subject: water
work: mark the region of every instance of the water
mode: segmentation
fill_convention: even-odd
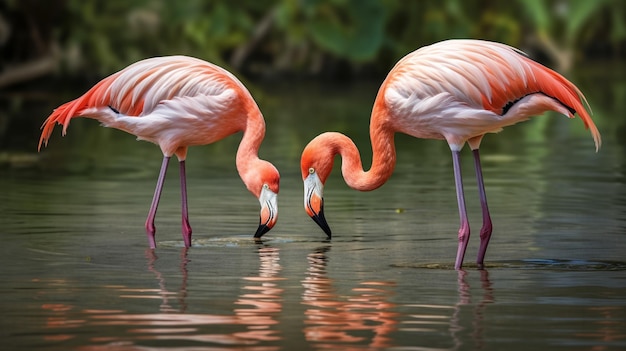
[[[239,137],[232,137],[216,145],[191,149],[187,163],[191,225],[194,229],[192,249],[182,248],[177,164],[171,164],[156,223],[158,248],[149,251],[143,228],[161,160],[159,148],[120,132],[101,128],[92,120],[74,120],[64,139],[57,129],[45,153],[32,154],[36,142],[6,151],[0,175],[0,258],[1,270],[0,331],[3,349],[90,350],[467,350],[621,350],[626,348],[626,180],[623,104],[625,100],[623,83],[598,84],[593,76],[584,80],[605,144],[598,155],[594,151],[592,141],[579,120],[571,121],[556,115],[541,117],[484,139],[482,157],[494,228],[484,271],[475,268],[480,215],[470,152],[464,151],[465,188],[473,233],[462,272],[453,270],[458,219],[449,151],[445,143],[397,136],[398,166],[390,181],[375,192],[361,193],[348,189],[336,169],[325,187],[326,215],[334,234],[331,242],[302,209],[302,186],[299,171],[299,155],[306,142],[324,130],[339,130],[355,138],[365,160],[369,160],[367,118],[377,87],[264,88],[259,102],[268,121],[268,135],[260,156],[274,162],[282,172],[278,225],[257,244],[251,237],[258,223],[258,203],[238,179],[233,160]],[[39,105],[40,120],[59,100]],[[608,88],[614,99],[605,102]]]

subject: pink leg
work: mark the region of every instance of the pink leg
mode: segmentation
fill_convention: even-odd
[[[180,161],[180,180],[181,186],[182,208],[182,234],[185,247],[191,247],[191,239],[192,229],[189,223],[188,213],[187,196],[186,181],[185,160]]]
[[[480,245],[477,258],[477,263],[479,268],[482,268],[484,263],[484,258],[492,232],[492,222],[490,216],[484,185],[482,170],[480,159],[479,149],[473,150],[476,174],[478,185],[479,195],[482,209],[483,223],[480,233]]]
[[[465,205],[463,186],[460,162],[460,151],[453,151],[453,161],[455,181],[458,206],[460,218],[460,226],[458,234],[458,241],[459,241],[455,265],[455,269],[461,269],[466,249],[469,241],[470,233],[470,227]]]
[[[156,187],[151,205],[148,216],[145,223],[146,232],[149,242],[150,248],[156,248],[156,243],[155,239],[156,229],[154,223],[155,218],[165,178],[170,157],[164,157]]]

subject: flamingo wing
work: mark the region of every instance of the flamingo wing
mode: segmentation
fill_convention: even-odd
[[[578,113],[585,125],[590,130],[598,150],[601,143],[600,135],[591,118],[587,101],[578,88],[558,73],[530,59],[522,52],[505,44],[476,40],[449,40],[421,48],[409,54],[397,63],[390,73],[381,91],[385,91],[385,101],[393,107],[389,110],[404,111],[405,115],[424,115],[428,112],[439,117],[455,117],[462,120],[452,121],[430,120],[421,125],[413,119],[410,123],[417,123],[420,130],[415,132],[418,137],[449,138],[434,127],[427,124],[455,123],[452,134],[475,125],[475,129],[463,138],[467,138],[494,131],[547,110],[556,110],[572,118],[574,113]],[[517,113],[506,120],[505,116],[512,106],[525,98],[524,102],[530,102],[542,108],[525,109],[526,113]],[[541,97],[529,98],[534,94],[540,93]],[[413,128],[407,125],[404,129]]]
[[[191,106],[202,103],[225,109],[225,105],[233,100],[233,91],[249,93],[240,81],[230,73],[220,67],[199,59],[183,56],[168,56],[152,58],[140,61],[102,80],[82,96],[55,109],[43,124],[39,145],[46,144],[56,123],[63,125],[63,134],[65,134],[71,118],[76,117],[97,117],[105,111],[126,116],[145,116],[160,108],[164,108],[164,103],[176,101],[180,107]],[[215,97],[211,103],[211,97]]]

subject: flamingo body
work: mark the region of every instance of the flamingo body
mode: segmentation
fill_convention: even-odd
[[[261,221],[255,236],[259,237],[273,227],[277,218],[276,196],[279,185],[279,173],[271,163],[258,158],[258,150],[265,134],[265,122],[257,104],[242,83],[232,74],[220,67],[196,58],[181,56],[166,56],[147,59],[137,62],[99,82],[82,96],[57,108],[44,122],[38,148],[47,143],[56,123],[63,125],[64,135],[72,117],[84,117],[96,119],[105,126],[122,130],[135,135],[140,140],[147,140],[160,146],[164,157],[151,208],[146,223],[146,230],[151,248],[156,246],[154,221],[169,159],[175,154],[180,162],[182,203],[183,238],[186,246],[191,246],[191,228],[188,222],[185,165],[185,161],[188,147],[213,143],[239,131],[243,131],[243,137],[238,150],[236,161],[238,172],[249,190],[258,198],[261,204]]]
[[[514,48],[498,43],[473,40],[449,40],[416,50],[399,61],[389,74],[380,92],[381,104],[387,107],[388,114],[387,119],[395,130],[419,138],[447,140],[453,148],[461,148],[469,139],[500,131],[504,127],[526,120],[530,117],[551,109],[572,118],[575,111],[579,113],[585,125],[591,129],[597,148],[600,144],[600,135],[584,106],[586,102],[578,88],[557,73],[531,60]]]
[[[457,269],[461,268],[470,232],[465,205],[460,163],[460,151],[467,142],[473,151],[483,218],[483,225],[480,232],[481,241],[477,261],[481,267],[492,230],[492,224],[487,204],[479,153],[480,142],[485,134],[499,132],[503,128],[550,110],[558,112],[572,119],[576,112],[591,132],[597,151],[601,144],[601,137],[587,110],[587,102],[578,88],[562,76],[530,59],[517,49],[500,43],[477,40],[448,40],[421,48],[405,56],[394,66],[381,86],[375,100],[370,121],[370,136],[373,153],[372,167],[367,171],[363,170],[359,151],[351,140],[343,134],[332,132],[323,133],[312,140],[304,149],[300,160],[305,193],[305,210],[330,237],[331,232],[323,213],[323,186],[332,169],[334,155],[342,155],[342,174],[347,184],[352,188],[363,191],[374,190],[386,182],[394,170],[396,158],[393,136],[398,131],[418,138],[446,140],[452,152],[460,220],[459,241],[455,265]]]

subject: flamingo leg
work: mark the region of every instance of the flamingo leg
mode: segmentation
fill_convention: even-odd
[[[156,243],[155,239],[156,229],[154,223],[155,218],[164,182],[166,175],[170,157],[164,156],[159,176],[153,198],[147,219],[146,220],[145,225],[146,233],[148,238],[149,244],[152,249],[156,248]]]
[[[188,211],[187,194],[186,179],[185,160],[179,162],[180,168],[181,197],[182,207],[182,234],[185,247],[191,247],[191,239],[192,229],[189,223]]]
[[[480,232],[480,244],[478,252],[477,261],[479,268],[482,268],[484,263],[484,258],[492,232],[492,223],[489,211],[484,184],[479,152],[478,148],[473,150],[475,165],[476,176],[478,184],[479,196],[482,210],[483,222]]]
[[[470,228],[465,203],[460,160],[460,151],[452,151],[457,200],[460,218],[460,227],[458,233],[458,247],[455,264],[455,269],[461,269],[466,249],[469,241],[470,233]]]

